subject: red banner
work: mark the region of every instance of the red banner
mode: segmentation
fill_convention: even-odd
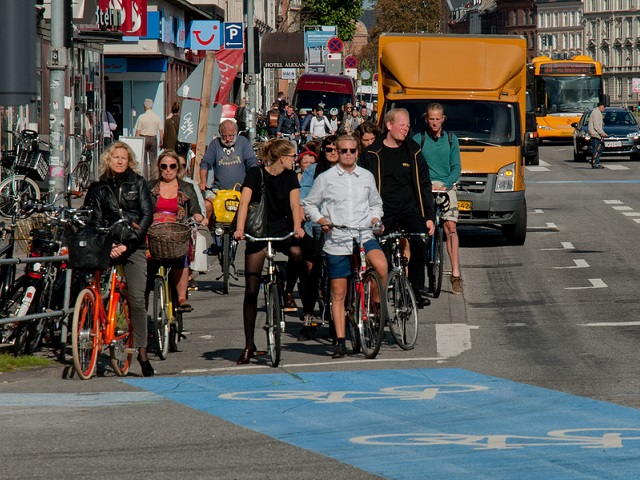
[[[230,50],[221,50],[216,53],[216,58],[221,74],[221,83],[218,92],[216,96],[215,103],[227,104],[227,99],[229,92],[233,85],[234,80],[243,63],[244,53],[244,49],[232,49]]]
[[[120,30],[124,36],[138,36],[143,37],[147,35],[147,0],[99,0],[98,5],[99,14],[98,17],[99,28],[105,26],[100,24],[100,18],[117,19],[121,22]],[[113,12],[118,12],[118,15],[112,15]]]

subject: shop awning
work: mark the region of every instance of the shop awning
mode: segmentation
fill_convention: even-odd
[[[305,68],[304,41],[304,35],[301,31],[292,33],[267,33],[263,35],[261,45],[261,64],[263,68]]]

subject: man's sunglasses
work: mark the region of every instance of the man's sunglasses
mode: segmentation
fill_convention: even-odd
[[[160,164],[160,168],[161,170],[165,170],[169,169],[171,170],[175,170],[178,168],[178,164]]]
[[[349,153],[354,154],[358,151],[357,150],[356,148],[343,148],[338,151],[342,154],[344,154]]]

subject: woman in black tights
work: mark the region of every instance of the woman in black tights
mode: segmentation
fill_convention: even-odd
[[[304,231],[301,227],[301,221],[299,193],[300,187],[294,168],[296,153],[293,145],[288,140],[277,139],[267,142],[263,147],[260,155],[263,165],[248,170],[244,182],[237,217],[237,228],[233,235],[236,240],[244,239],[244,229],[249,203],[261,201],[261,186],[264,178],[267,207],[268,236],[284,236],[289,232],[295,232],[295,237],[275,244],[276,250],[289,256],[289,262],[296,262],[302,275],[306,273],[298,240],[304,236]],[[266,242],[248,242],[245,251],[245,278],[246,286],[243,304],[243,315],[245,339],[245,347],[236,364],[248,364],[256,351],[254,336],[260,280],[266,254]]]

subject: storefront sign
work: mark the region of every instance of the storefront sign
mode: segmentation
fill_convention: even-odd
[[[222,42],[222,38],[223,34],[220,21],[204,21],[198,20],[191,22],[190,48],[194,50],[220,50]]]
[[[119,25],[119,29],[124,36],[134,36],[143,37],[147,35],[147,0],[99,0],[96,12],[97,22],[98,29],[109,29],[113,26]],[[114,23],[111,23],[112,19]]]

